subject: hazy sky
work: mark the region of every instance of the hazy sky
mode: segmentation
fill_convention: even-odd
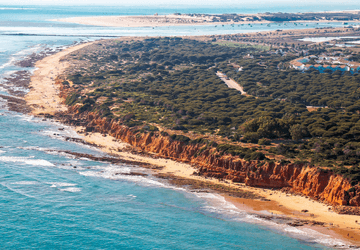
[[[155,5],[159,4],[164,5],[174,5],[174,0],[0,0],[0,5],[36,5],[40,4],[51,5],[112,5],[132,5],[136,4],[143,5]],[[238,6],[243,3],[247,5],[252,4],[262,4],[269,5],[282,4],[299,5],[303,4],[306,5],[317,4],[315,5],[330,4],[359,5],[360,10],[360,0],[303,0],[299,1],[287,0],[255,0],[251,1],[247,0],[182,0],[177,2],[183,4],[200,5],[204,5],[208,4],[215,5],[234,5]]]

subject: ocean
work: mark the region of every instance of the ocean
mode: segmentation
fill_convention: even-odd
[[[106,155],[96,148],[66,140],[79,137],[71,128],[57,123],[10,110],[8,100],[15,91],[25,94],[28,90],[8,80],[20,71],[33,72],[35,68],[23,68],[16,63],[35,53],[54,51],[81,42],[118,36],[191,35],[220,34],[244,32],[279,28],[279,26],[265,27],[258,25],[251,27],[215,27],[214,25],[198,26],[143,28],[116,28],[88,26],[48,21],[52,19],[75,16],[112,15],[170,14],[175,12],[188,13],[226,13],[240,12],[253,13],[270,11],[264,7],[258,8],[252,6],[231,8],[175,6],[147,7],[130,6],[122,7],[70,7],[48,6],[0,6],[0,125],[0,218],[1,222],[0,233],[1,249],[332,249],[334,245],[347,245],[347,243],[309,229],[296,228],[267,221],[238,209],[219,195],[214,193],[191,192],[185,188],[179,188],[153,176],[151,171],[135,165],[98,162],[85,157],[79,158],[68,152],[84,153],[99,156]],[[269,10],[295,12],[308,9],[291,7],[273,8]],[[131,171],[144,173],[148,176],[137,176],[125,175]],[[317,10],[335,10],[328,5]],[[310,23],[308,27],[316,27],[323,24]],[[331,23],[332,26],[341,26],[341,23]],[[284,29],[293,27],[289,24]]]

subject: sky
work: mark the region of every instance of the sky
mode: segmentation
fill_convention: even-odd
[[[129,5],[145,5],[149,6],[154,5],[175,5],[173,0],[108,0],[42,0],[0,0],[0,5],[97,5],[101,6],[106,5],[114,6]],[[305,5],[310,5],[315,3],[316,5],[336,3],[338,4],[340,3],[346,5],[359,5],[360,10],[360,0],[303,0],[299,1],[287,0],[251,0],[253,1],[245,0],[181,0],[181,4],[198,5],[234,5],[238,6],[242,4],[250,5],[248,3],[258,4],[262,4],[274,6],[274,5],[278,4]]]

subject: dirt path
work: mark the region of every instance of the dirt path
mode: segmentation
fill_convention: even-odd
[[[226,85],[230,88],[236,89],[237,90],[241,92],[241,95],[249,95],[242,89],[244,88],[237,83],[237,82],[232,79],[228,78],[226,75],[219,71],[216,74],[221,80],[225,82]]]

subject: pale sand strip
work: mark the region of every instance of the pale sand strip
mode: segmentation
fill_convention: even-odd
[[[54,19],[50,21],[62,22],[66,22],[86,25],[114,27],[147,27],[168,26],[191,25],[214,25],[243,24],[260,24],[275,23],[270,21],[245,21],[232,22],[234,21],[226,22],[215,22],[212,20],[213,16],[189,16],[185,14],[179,15],[169,14],[171,15],[153,15],[131,16],[99,16],[77,17],[64,18],[60,19]],[[299,20],[297,21],[290,21],[295,23],[318,22],[343,22],[336,20],[307,20],[303,21]],[[322,12],[325,13],[348,13],[357,14],[358,12],[356,9],[351,11],[344,11]],[[250,17],[252,16],[256,16],[259,14],[241,14],[241,15]]]
[[[226,182],[221,182],[216,179],[206,179],[202,177],[191,175],[197,170],[188,164],[177,162],[173,160],[160,158],[156,159],[140,155],[136,155],[125,151],[119,153],[117,149],[124,149],[131,146],[118,140],[110,136],[105,137],[99,133],[92,133],[86,135],[80,133],[84,128],[78,126],[77,131],[82,136],[84,140],[100,146],[102,151],[119,156],[124,159],[147,163],[154,165],[164,167],[160,170],[155,170],[160,173],[169,174],[173,174],[181,177],[234,187],[257,194],[271,200],[271,202],[242,199],[230,197],[225,198],[241,209],[244,209],[242,203],[251,207],[253,212],[257,212],[266,210],[275,214],[279,214],[307,220],[313,220],[328,223],[333,223],[333,225],[325,228],[317,227],[310,227],[325,234],[331,234],[335,232],[354,244],[360,244],[360,216],[350,215],[340,215],[328,209],[332,207],[302,196],[285,194],[283,192],[246,186],[242,184]],[[307,214],[300,211],[302,210],[308,210]],[[358,223],[354,223],[357,219]]]
[[[360,216],[348,215],[340,215],[328,210],[329,207],[319,202],[303,197],[291,195],[287,195],[278,191],[273,191],[259,188],[247,187],[243,184],[226,183],[213,179],[207,179],[191,175],[196,170],[188,164],[182,163],[167,159],[154,158],[133,154],[125,150],[119,153],[117,149],[124,149],[131,146],[121,142],[110,136],[105,137],[99,133],[91,133],[85,136],[79,132],[83,130],[80,126],[75,130],[82,136],[85,141],[99,145],[104,152],[117,155],[125,159],[152,164],[153,165],[164,167],[162,170],[156,170],[161,173],[172,174],[182,177],[235,187],[256,193],[272,201],[272,207],[265,209],[275,213],[283,214],[301,218],[312,219],[328,223],[333,223],[334,227],[332,229],[350,241],[360,243],[360,224],[355,222],[357,219],[360,223]],[[72,47],[53,55],[40,60],[36,65],[37,69],[34,74],[31,80],[31,90],[25,99],[31,105],[40,106],[34,109],[33,114],[46,113],[53,113],[59,110],[66,110],[66,106],[62,104],[62,100],[58,96],[58,88],[53,80],[58,74],[62,73],[69,63],[65,62],[60,62],[60,59],[67,54],[90,44],[88,43]],[[255,205],[251,205],[255,211],[262,202],[253,201],[245,199],[226,198],[240,207],[245,200],[247,204],[254,202]],[[300,211],[304,209],[310,210],[305,214]],[[312,214],[315,216],[311,217],[307,214]],[[350,233],[349,237],[346,236],[349,231]]]
[[[59,62],[62,57],[68,54],[84,47],[92,43],[85,43],[65,49],[55,54],[44,58],[36,62],[35,66],[37,69],[31,77],[30,86],[30,92],[25,96],[25,100],[32,109],[32,114],[36,115],[40,113],[54,114],[55,112],[62,111],[66,111],[67,107],[63,104],[63,100],[59,96],[59,85],[55,85],[55,80],[57,76],[63,73],[66,68],[70,65],[68,62],[64,61]]]
[[[122,142],[109,135],[105,136],[99,133],[87,133],[86,136],[79,131],[84,131],[84,127],[76,127],[76,132],[80,135],[82,135],[85,141],[100,146],[101,150],[107,153],[119,156],[123,159],[131,161],[135,161],[139,162],[148,163],[152,165],[163,167],[163,170],[160,170],[161,173],[172,173],[178,176],[184,177],[191,176],[195,170],[195,169],[188,164],[183,163],[174,161],[169,159],[159,158],[153,158],[145,156],[138,155],[125,150],[131,148],[131,145]],[[119,152],[118,150],[124,150]]]
[[[244,91],[243,87],[239,85],[236,81],[230,78],[226,78],[226,75],[223,73],[219,71],[215,74],[230,88],[232,88],[237,90],[241,92],[241,95],[246,95],[248,96],[246,92]]]
[[[50,21],[62,22],[66,22],[87,25],[99,26],[112,27],[150,27],[171,26],[194,25],[211,25],[213,26],[218,25],[218,26],[230,24],[246,24],[250,23],[254,24],[259,23],[271,23],[267,21],[257,22],[259,21],[250,22],[246,21],[240,22],[213,22],[207,18],[197,17],[177,16],[173,15],[159,16],[150,15],[148,16],[100,16],[78,17],[74,17],[59,19],[54,19]]]

